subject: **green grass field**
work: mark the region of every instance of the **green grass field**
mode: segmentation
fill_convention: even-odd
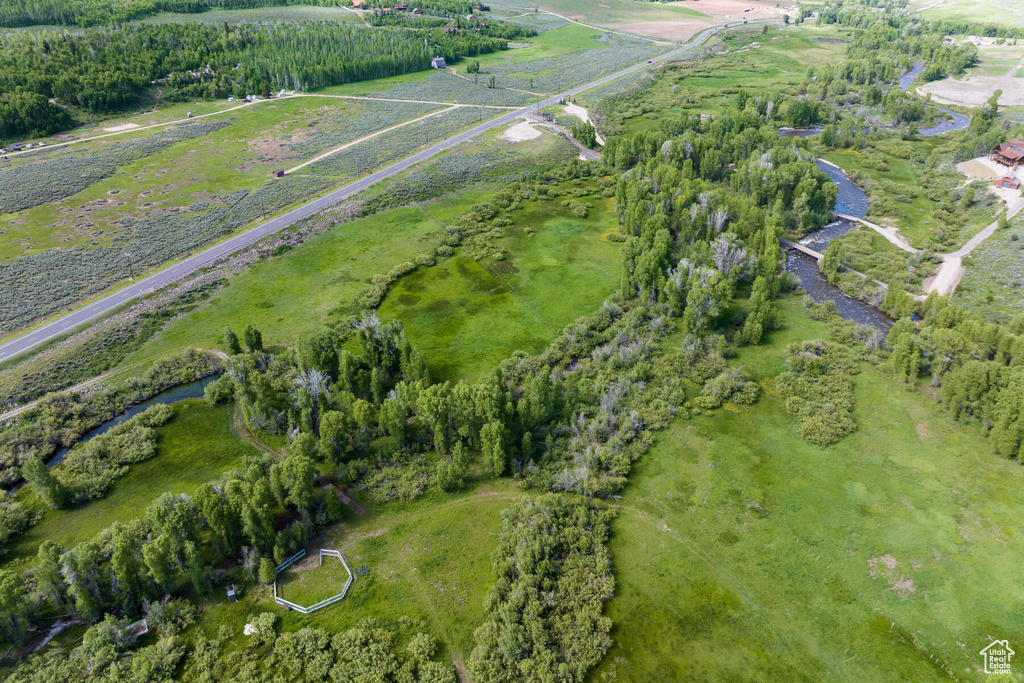
[[[753,40],[735,40],[750,34],[738,34],[725,40],[725,46],[735,50],[757,44],[751,49],[722,55],[700,62],[684,63],[678,71],[665,71],[666,76],[657,80],[637,96],[626,101],[613,103],[613,110],[624,117],[623,125],[628,133],[658,129],[660,119],[678,116],[683,113],[715,113],[735,107],[736,92],[741,88],[761,93],[768,87],[793,89],[805,80],[808,66],[838,61],[843,58],[845,45],[815,41],[815,37],[841,37],[845,34],[831,26],[819,27],[803,24],[797,27],[772,28],[765,34],[756,33],[760,28],[753,29]],[[588,103],[586,93],[578,99]]]
[[[331,555],[320,556],[318,552],[306,556],[277,575],[277,595],[281,598],[305,607],[311,607],[342,592],[349,577],[349,573],[340,559]]]
[[[269,102],[206,119],[202,122],[229,121],[230,125],[206,136],[178,143],[162,151],[122,165],[112,176],[102,179],[68,199],[0,216],[0,261],[55,248],[108,246],[128,230],[127,219],[142,219],[182,211],[204,211],[202,207],[239,201],[228,197],[232,192],[257,190],[271,185],[270,173],[277,168],[289,168],[346,141],[344,133],[346,126],[359,130],[350,137],[357,137],[402,120],[418,117],[435,109],[430,105],[363,102],[333,98],[297,98],[275,102]],[[86,143],[69,148],[73,155],[115,147],[120,141],[156,134],[162,128]],[[383,121],[379,127],[362,122],[371,117]],[[266,210],[273,212],[284,207],[271,204]],[[331,178],[338,183],[345,177]]]
[[[3,559],[7,565],[16,565],[33,559],[40,543],[45,540],[52,540],[66,547],[91,539],[104,528],[116,521],[126,522],[142,516],[149,505],[164,492],[193,494],[202,484],[212,481],[242,461],[244,456],[258,453],[233,433],[231,429],[233,406],[211,406],[200,400],[193,399],[174,404],[175,415],[165,426],[158,428],[157,456],[130,467],[129,472],[115,483],[104,497],[67,510],[47,510],[41,521],[17,539]],[[26,489],[19,495],[39,504],[34,495]]]
[[[718,19],[699,11],[699,2],[686,4],[694,6],[673,5],[632,0],[603,0],[599,3],[582,0],[546,0],[538,6],[543,9],[587,24],[668,41],[677,41],[687,39],[705,27],[721,23]]]
[[[605,612],[614,620],[614,647],[591,680],[613,671],[619,681],[686,680],[896,681],[981,680],[979,651],[998,635],[1021,632],[1021,598],[1006,592],[1015,582],[1024,547],[1014,530],[1016,512],[1024,500],[1020,465],[996,456],[976,428],[958,426],[921,393],[901,389],[870,367],[856,377],[857,432],[831,448],[820,449],[797,437],[795,424],[766,380],[766,394],[752,407],[725,406],[712,415],[674,423],[633,470],[612,534],[618,592]],[[786,325],[760,347],[743,349],[734,363],[765,379],[783,370],[781,351],[789,341],[827,337],[826,325],[809,320],[795,298],[782,303]]]
[[[434,380],[474,378],[486,373],[514,351],[540,352],[566,324],[598,307],[618,283],[620,263],[619,245],[602,239],[602,235],[617,226],[610,200],[598,199],[588,219],[573,218],[559,200],[531,201],[511,215],[515,225],[497,242],[509,255],[502,262],[488,258],[479,263],[459,254],[434,268],[424,269],[397,281],[380,308],[381,317],[402,320],[411,341],[425,354]],[[532,227],[535,235],[529,236],[523,229]]]
[[[495,481],[472,488],[468,493],[441,496],[434,493],[412,503],[372,506],[365,516],[352,516],[313,542],[313,547],[340,549],[354,572],[364,566],[370,571],[355,580],[345,600],[309,615],[282,611],[274,603],[269,589],[256,590],[244,596],[238,603],[208,606],[196,628],[214,634],[222,623],[243,624],[250,614],[269,610],[281,615],[283,630],[289,631],[308,626],[321,627],[334,632],[354,625],[369,616],[395,626],[403,616],[418,622],[441,641],[450,656],[466,659],[474,646],[473,632],[483,619],[483,600],[494,578],[490,564],[502,511],[522,494],[503,481]],[[240,626],[231,645],[245,647]]]
[[[226,325],[239,331],[247,324],[257,325],[269,344],[289,343],[299,335],[339,321],[342,316],[342,307],[367,287],[373,275],[387,272],[397,264],[414,259],[417,254],[433,252],[439,226],[426,212],[417,207],[392,210],[337,226],[314,238],[285,255],[260,262],[251,269],[234,276],[208,305],[172,323],[152,341],[123,362],[128,363],[157,357],[181,348],[217,346]]]
[[[1019,3],[1014,0],[944,0],[937,5],[921,12],[921,16],[930,20],[944,19],[1014,26],[1024,26],[1024,14],[1020,9]],[[910,6],[911,10],[926,4],[931,5],[935,3],[924,0],[915,0]]]

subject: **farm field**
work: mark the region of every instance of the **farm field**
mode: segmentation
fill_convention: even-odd
[[[157,455],[141,463],[132,465],[128,473],[117,481],[103,497],[70,509],[57,511],[46,509],[42,520],[18,538],[3,557],[4,566],[8,568],[33,561],[41,541],[52,540],[67,547],[92,538],[101,530],[116,521],[126,523],[143,515],[147,507],[163,492],[193,494],[202,484],[212,481],[257,451],[232,432],[233,406],[211,406],[201,400],[193,399],[173,404],[175,415],[166,425],[158,428]],[[34,504],[42,505],[28,489],[24,489],[19,496]]]
[[[635,0],[603,0],[599,3],[576,0],[546,0],[538,6],[543,9],[582,23],[600,26],[608,29],[670,42],[684,42],[703,29],[723,23],[723,19],[733,18],[750,20],[765,19],[781,20],[786,11],[779,6],[740,0],[689,0],[665,3],[648,3]],[[796,14],[796,10],[789,10],[791,14]]]
[[[946,19],[964,21],[980,21],[988,23],[1011,26],[1024,26],[1024,15],[1020,12],[1019,3],[1013,0],[942,0],[938,3],[934,0],[913,0],[910,4],[910,8],[919,10],[922,16],[928,19]]]
[[[613,671],[621,681],[663,680],[677,676],[695,680],[921,680],[979,680],[984,634],[1020,632],[1020,605],[1003,593],[1024,548],[1011,529],[1012,510],[1021,505],[1021,471],[1015,462],[992,458],[979,430],[958,426],[918,392],[894,390],[892,382],[866,366],[856,378],[856,417],[860,430],[832,448],[820,449],[796,437],[796,427],[774,392],[770,377],[785,369],[780,352],[791,341],[828,337],[826,325],[809,320],[795,297],[781,303],[786,325],[760,347],[744,349],[731,364],[749,368],[767,393],[752,407],[727,405],[709,416],[674,423],[635,469],[621,502],[611,541],[619,587],[607,610],[616,625],[611,634],[616,644],[591,680]]]

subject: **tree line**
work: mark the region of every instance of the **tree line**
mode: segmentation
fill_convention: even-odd
[[[304,90],[428,69],[433,55],[452,61],[507,48],[506,35],[526,34],[518,28],[511,30],[499,24],[449,35],[438,27],[413,32],[391,27],[372,30],[330,23],[300,22],[295,23],[217,27],[190,23],[93,28],[77,33],[46,31],[0,35],[0,108],[6,115],[2,128],[14,136],[69,128],[75,121],[58,105],[71,105],[95,112],[114,111],[137,105],[144,92],[157,83],[168,101],[252,95],[267,96],[279,88]]]

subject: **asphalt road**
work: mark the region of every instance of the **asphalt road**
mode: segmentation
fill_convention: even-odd
[[[164,287],[190,273],[315,214],[381,181],[493,128],[504,125],[523,116],[572,96],[672,58],[699,44],[722,27],[713,27],[702,32],[682,47],[520,109],[509,112],[456,135],[310,202],[198,253],[42,326],[10,340],[0,346],[0,362],[17,356],[39,345],[73,330],[83,324],[108,313],[129,301]]]

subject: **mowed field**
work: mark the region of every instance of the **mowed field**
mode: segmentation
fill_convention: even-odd
[[[909,8],[918,10],[925,19],[946,19],[1014,26],[1024,26],[1024,8],[1019,0],[912,0]]]
[[[979,651],[997,637],[1012,637],[1024,628],[1022,597],[1007,590],[1018,582],[1024,543],[1016,534],[1016,512],[1024,502],[1024,474],[1017,463],[996,456],[977,428],[959,426],[922,394],[902,389],[871,367],[856,376],[856,432],[831,448],[820,449],[796,436],[796,422],[786,413],[770,379],[785,369],[781,352],[790,341],[828,337],[827,325],[809,320],[796,298],[781,302],[786,328],[772,333],[764,346],[743,349],[732,365],[747,367],[765,390],[754,407],[725,406],[714,414],[672,424],[633,471],[612,530],[617,591],[606,612],[614,620],[613,648],[590,680],[630,681],[679,680],[898,681],[983,680]]]

